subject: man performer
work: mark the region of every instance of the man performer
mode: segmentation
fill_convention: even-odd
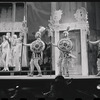
[[[43,50],[45,49],[45,45],[43,41],[41,39],[41,33],[46,29],[44,27],[40,27],[39,31],[37,32],[36,32],[35,36],[36,40],[29,44],[22,44],[25,46],[30,46],[30,50],[32,51],[32,55],[30,63],[30,71],[29,76],[33,76],[34,68],[35,67],[36,67],[38,71],[38,75],[37,76],[41,77],[42,75],[41,69],[39,63],[39,61],[43,60]]]
[[[97,69],[98,71],[97,76],[100,76],[100,40],[94,41],[88,41],[90,40],[86,41],[89,42],[89,43],[94,45],[98,45],[98,49],[97,62]]]
[[[58,48],[60,51],[59,59],[57,65],[58,63],[59,71],[60,76],[61,75],[65,75],[65,77],[68,77],[69,75],[68,67],[71,66],[72,61],[71,63],[72,59],[73,58],[77,58],[75,56],[71,54],[71,50],[73,46],[72,47],[72,43],[69,37],[68,38],[69,32],[68,33],[69,28],[69,26],[66,31],[62,32],[64,33],[64,38],[63,38],[60,40],[59,40],[57,45],[52,43],[53,46],[58,47]]]

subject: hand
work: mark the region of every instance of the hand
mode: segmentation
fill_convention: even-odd
[[[87,40],[88,44],[90,42],[88,38]]]
[[[26,44],[22,43],[23,46],[26,46],[24,45]]]

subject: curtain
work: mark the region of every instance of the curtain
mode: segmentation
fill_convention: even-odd
[[[27,16],[28,30],[28,40],[34,40],[35,31],[36,32],[37,32],[39,28],[39,26],[42,26],[47,27],[48,23],[49,18],[50,20],[51,10],[51,3],[49,2],[27,2]]]

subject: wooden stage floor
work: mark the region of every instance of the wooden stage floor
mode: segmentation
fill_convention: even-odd
[[[37,79],[41,80],[44,79],[42,80],[46,79],[44,80],[49,79],[55,79],[56,77],[56,75],[42,75],[42,77],[37,77],[39,76],[35,75],[32,77],[30,77],[26,75],[19,75],[11,76],[7,75],[9,76],[5,75],[7,76],[0,76],[0,79],[6,79],[4,80],[8,79],[6,80],[11,79],[15,80],[13,79],[23,80],[37,80]],[[87,76],[75,75],[71,75],[68,77],[63,77],[66,79],[100,79],[100,76],[92,75]]]

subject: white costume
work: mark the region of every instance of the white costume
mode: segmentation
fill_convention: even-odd
[[[21,56],[22,44],[22,37],[20,35],[20,37],[16,39],[16,45],[14,49],[15,60],[14,61],[15,67],[15,71],[20,71],[21,69]]]
[[[9,60],[10,56],[10,46],[8,42],[9,41],[5,39],[8,37],[3,36],[3,41],[1,45],[0,45],[2,49],[2,57],[4,65],[4,67],[3,71],[9,71],[9,69],[8,69],[10,58]]]
[[[11,42],[11,56],[12,66],[15,66],[15,59],[16,55],[15,57],[15,51],[16,43],[17,35],[13,34],[15,35],[12,35]]]

